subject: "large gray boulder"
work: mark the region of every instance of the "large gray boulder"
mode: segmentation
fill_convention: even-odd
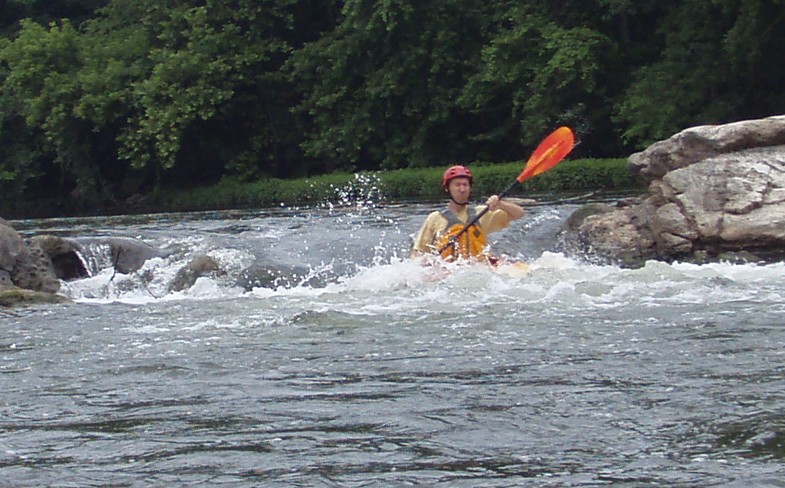
[[[747,149],[781,145],[785,145],[785,116],[774,116],[768,118],[742,121],[721,125],[698,126],[686,129],[665,140],[656,142],[644,150],[629,157],[629,168],[632,173],[649,183],[661,178],[673,170],[686,167],[698,162],[724,154],[739,152]]]
[[[55,274],[59,280],[68,281],[75,279],[88,277],[90,274],[85,265],[83,258],[84,252],[82,246],[74,240],[52,235],[42,235],[29,238],[29,243],[34,244],[41,248],[52,264]]]
[[[8,225],[0,224],[0,271],[7,273],[13,285],[23,289],[47,293],[56,293],[59,289],[60,285],[51,262],[39,245],[26,243],[16,231]]]
[[[785,115],[718,126],[705,126],[690,128],[629,157],[629,170],[650,182],[648,194],[634,205],[602,212],[587,213],[564,232],[568,249],[582,251],[598,258],[630,265],[642,264],[646,259],[682,260],[726,259],[741,256],[748,260],[761,256],[779,259],[785,258]]]

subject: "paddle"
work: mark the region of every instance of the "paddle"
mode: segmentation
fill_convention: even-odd
[[[557,165],[574,147],[574,135],[571,129],[567,127],[559,127],[542,141],[532,154],[523,170],[509,186],[498,195],[500,199],[507,195],[516,185],[545,172]],[[442,254],[449,246],[454,246],[458,238],[469,228],[473,225],[490,209],[486,206],[481,212],[464,225],[462,229],[445,244],[442,248],[438,250],[438,254]]]

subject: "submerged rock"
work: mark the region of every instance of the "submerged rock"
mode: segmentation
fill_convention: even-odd
[[[190,261],[185,267],[178,271],[175,277],[169,285],[169,291],[181,291],[192,287],[198,278],[206,276],[224,276],[225,272],[221,268],[215,259],[206,255],[201,255]]]
[[[30,306],[43,304],[62,303],[70,301],[61,295],[50,293],[24,289],[14,286],[10,286],[0,285],[0,307],[5,307],[9,308],[13,307]]]
[[[235,282],[237,286],[249,291],[255,288],[291,288],[301,285],[305,285],[313,287],[322,287],[326,284],[323,278],[318,276],[312,275],[311,271],[308,267],[296,265],[288,266],[282,266],[259,260],[254,263],[250,266],[242,270]]]

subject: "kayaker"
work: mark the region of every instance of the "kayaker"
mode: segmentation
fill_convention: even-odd
[[[506,228],[511,221],[519,219],[524,216],[524,209],[516,204],[502,200],[496,195],[489,197],[485,204],[490,210],[455,240],[455,237],[466,224],[483,210],[483,206],[470,207],[469,203],[471,196],[473,177],[471,171],[465,166],[457,165],[449,168],[443,173],[442,186],[450,199],[445,210],[433,212],[427,216],[414,241],[411,256],[415,257],[428,254],[437,254],[443,249],[440,256],[450,261],[460,258],[486,259],[492,262],[496,260],[487,253],[487,235]]]

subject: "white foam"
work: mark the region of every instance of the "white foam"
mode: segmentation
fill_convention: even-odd
[[[711,302],[747,300],[780,294],[785,275],[785,263],[767,265],[716,263],[702,265],[651,261],[637,269],[627,269],[616,266],[590,264],[548,251],[529,263],[531,271],[523,276],[507,276],[495,273],[483,265],[468,266],[440,263],[428,266],[424,261],[396,257],[375,260],[372,264],[333,279],[325,286],[298,285],[290,287],[258,288],[248,292],[233,285],[234,276],[253,258],[247,252],[233,249],[214,249],[207,252],[228,272],[223,278],[200,277],[189,289],[178,292],[168,292],[168,285],[193,254],[148,260],[139,271],[126,275],[105,269],[88,278],[64,283],[61,293],[78,302],[143,304],[160,301],[225,299],[247,297],[261,299],[321,300],[369,309],[389,309],[393,307],[420,307],[426,302],[445,304],[455,301],[491,303],[517,300],[529,306],[546,303],[574,307],[612,308],[626,306],[631,303],[652,307],[667,303],[689,303],[697,305]],[[313,267],[309,276],[331,271],[331,264]]]

